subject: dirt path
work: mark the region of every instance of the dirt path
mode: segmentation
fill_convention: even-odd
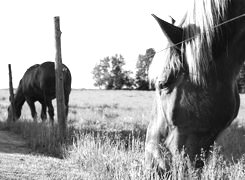
[[[0,131],[0,153],[15,153],[24,154],[28,154],[32,151],[27,147],[27,144],[22,138],[15,134],[11,132],[7,131]]]
[[[86,173],[81,173],[79,169],[78,169],[68,160],[64,160],[51,157],[47,157],[42,155],[36,154],[33,153],[29,147],[28,149],[27,143],[22,138],[15,134],[7,131],[0,131],[0,179],[8,180],[23,179],[53,179],[89,179],[89,175]]]

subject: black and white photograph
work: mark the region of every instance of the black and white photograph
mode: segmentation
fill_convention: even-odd
[[[240,180],[245,179],[245,8],[245,0],[125,0],[121,1],[111,0],[93,0],[89,1],[77,0],[9,0],[0,2],[0,126],[0,180],[171,180],[186,180],[195,179],[206,180],[215,179]]]

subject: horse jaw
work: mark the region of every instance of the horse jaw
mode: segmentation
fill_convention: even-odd
[[[166,36],[169,41],[169,43],[173,44],[177,44],[181,42],[183,37],[183,29],[167,22],[163,20],[156,16],[157,15],[152,14],[152,15],[156,20],[160,26],[163,32]]]

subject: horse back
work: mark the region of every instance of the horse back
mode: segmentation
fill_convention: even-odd
[[[27,69],[23,76],[21,80],[20,79],[19,88],[17,89],[21,89],[23,93],[23,94],[27,94],[32,95],[33,93],[31,92],[35,92],[35,89],[39,89],[37,82],[38,74],[38,68],[40,65],[38,64],[36,64]]]
[[[22,90],[25,95],[26,96],[33,97],[34,100],[39,100],[43,98],[43,94],[45,93],[48,98],[53,99],[55,98],[55,66],[54,62],[44,62],[44,63],[31,66],[25,73],[21,81]],[[63,71],[64,83],[64,92],[66,96],[66,94],[69,96],[71,89],[71,75],[69,70],[64,64],[62,70]]]

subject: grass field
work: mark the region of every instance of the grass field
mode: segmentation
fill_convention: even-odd
[[[153,180],[159,178],[153,175],[155,171],[147,172],[144,168],[144,144],[146,129],[151,116],[151,112],[154,96],[154,92],[142,91],[113,91],[91,90],[73,90],[70,97],[70,105],[68,121],[69,131],[66,145],[60,146],[57,142],[57,126],[51,128],[48,123],[41,123],[41,119],[38,124],[34,124],[31,119],[29,107],[25,104],[22,110],[22,115],[20,121],[9,128],[27,139],[31,148],[36,151],[49,156],[61,157],[72,167],[82,174],[89,174],[89,179],[146,179],[151,175]],[[217,145],[212,154],[210,160],[206,162],[202,172],[196,172],[189,164],[187,159],[180,155],[173,162],[171,166],[171,178],[176,179],[241,179],[245,178],[245,143],[244,139],[245,131],[245,96],[241,94],[241,106],[239,114],[233,125],[223,132],[217,140]],[[0,117],[2,128],[6,125],[4,122],[7,116],[8,94],[8,90],[0,90]],[[68,171],[68,175],[63,178],[75,179],[80,176],[73,177]],[[37,104],[37,111],[40,111],[40,105]],[[189,167],[186,171],[185,167]]]

